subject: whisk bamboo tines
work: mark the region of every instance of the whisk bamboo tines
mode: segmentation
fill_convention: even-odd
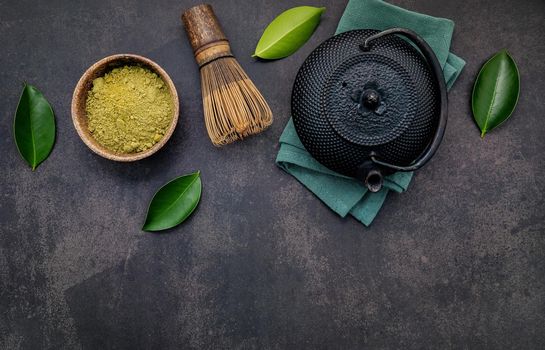
[[[214,145],[221,146],[260,132],[267,128],[272,122],[272,113],[267,103],[259,91],[242,68],[231,52],[228,40],[222,30],[211,6],[203,4],[188,9],[182,15],[182,19],[194,52],[195,58],[199,66],[201,78],[201,85],[205,122],[210,139]]]

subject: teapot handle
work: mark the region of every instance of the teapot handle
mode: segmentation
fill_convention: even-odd
[[[419,49],[427,61],[438,84],[440,96],[440,115],[437,129],[431,141],[423,152],[411,165],[405,166],[401,166],[387,163],[376,159],[375,155],[371,155],[371,160],[375,163],[379,165],[399,171],[413,171],[425,165],[432,157],[438,148],[444,135],[447,121],[448,109],[448,103],[447,90],[443,75],[442,69],[433,51],[426,41],[411,30],[403,28],[393,28],[378,33],[368,37],[361,46],[362,50],[368,50],[371,42],[384,36],[395,34],[399,34],[404,36],[411,40]]]

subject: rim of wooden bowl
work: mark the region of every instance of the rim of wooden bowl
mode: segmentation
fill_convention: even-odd
[[[78,134],[83,142],[95,153],[105,158],[116,161],[123,162],[127,162],[136,161],[150,156],[155,153],[165,145],[172,135],[177,125],[179,114],[179,101],[176,89],[169,75],[155,62],[145,57],[134,54],[116,54],[104,58],[98,61],[88,68],[77,83],[73,94],[71,106],[71,112],[73,123]],[[104,75],[106,73],[117,67],[121,67],[126,65],[138,65],[149,69],[157,74],[164,82],[168,87],[172,99],[173,107],[171,124],[160,141],[155,144],[150,148],[142,152],[125,154],[112,151],[99,144],[94,138],[88,129],[85,105],[89,90],[91,89],[93,80]]]

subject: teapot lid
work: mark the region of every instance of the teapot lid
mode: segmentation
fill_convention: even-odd
[[[321,96],[323,112],[331,125],[339,135],[350,142],[364,146],[372,146],[386,143],[393,140],[403,133],[412,122],[416,111],[417,98],[413,80],[402,66],[390,57],[373,53],[351,56],[335,68],[324,83],[324,88]]]

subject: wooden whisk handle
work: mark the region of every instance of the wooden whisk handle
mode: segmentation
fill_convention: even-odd
[[[216,59],[223,57],[228,57],[232,55],[228,41],[211,6],[207,4],[201,4],[184,11],[181,17],[190,42],[194,52],[195,59],[200,67]]]

